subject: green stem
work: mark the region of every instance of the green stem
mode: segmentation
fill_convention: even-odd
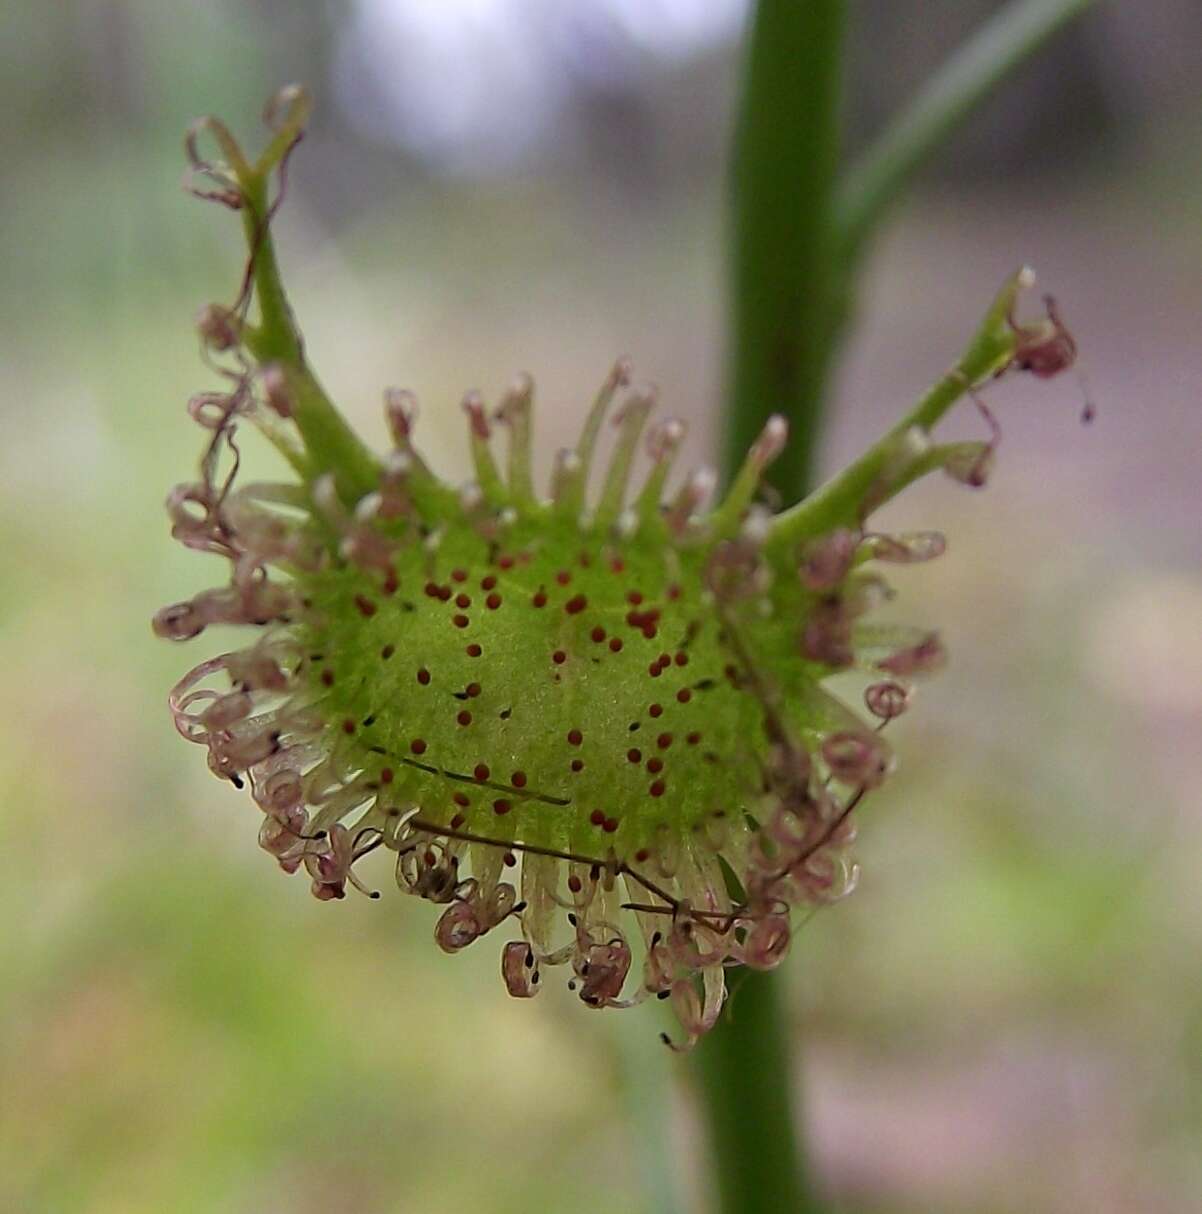
[[[1030,282],[1027,270],[1014,273],[995,298],[984,319],[955,366],[939,379],[907,414],[879,440],[868,451],[796,505],[776,516],[773,527],[773,543],[787,543],[823,535],[839,527],[854,527],[860,524],[865,502],[880,505],[916,479],[946,464],[955,446],[916,451],[907,450],[907,438],[915,432],[923,442],[947,411],[975,385],[1004,368],[1010,361],[1016,348],[1016,334],[1011,322],[1019,291]]]
[[[890,204],[903,192],[918,169],[998,86],[1070,22],[1085,13],[1096,0],[1016,0],[999,12],[954,53],[844,179],[838,197],[838,235],[844,260],[853,264]]]
[[[270,226],[261,217],[268,215],[268,173],[261,168],[247,171],[241,182],[248,201],[243,210],[244,231],[253,265],[253,285],[260,323],[244,333],[245,344],[260,365],[277,364],[286,375],[295,423],[306,448],[308,481],[332,471],[340,493],[349,506],[378,486],[378,467],[373,456],[327,395],[306,361],[302,340],[283,287]]]
[[[832,342],[832,198],[838,159],[840,74],[845,17],[844,0],[760,0],[752,26],[734,153],[731,267],[732,345],[723,470],[728,483],[771,413],[784,413],[791,425],[790,445],[773,467],[773,483],[788,501],[800,497],[810,479]],[[808,1214],[821,1208],[807,1181],[791,1104],[795,1083],[787,1012],[780,986],[767,975],[746,974],[729,1012],[698,1049],[696,1066],[722,1214]]]
[[[771,413],[784,413],[791,425],[790,444],[771,470],[774,484],[790,502],[800,496],[812,466],[818,408],[826,379],[831,345],[832,260],[829,255],[833,220],[831,205],[838,159],[840,72],[845,15],[844,0],[760,0],[751,32],[742,108],[735,137],[731,261],[732,352],[723,468],[728,481]]]
[[[712,1168],[718,1187],[718,1209],[724,1214],[817,1214],[823,1207],[808,1183],[806,1163],[794,1125],[793,1094],[797,1082],[792,1056],[789,1017],[782,985],[774,975],[748,972],[740,979],[726,1014],[697,1050],[697,1069],[709,1127]]]

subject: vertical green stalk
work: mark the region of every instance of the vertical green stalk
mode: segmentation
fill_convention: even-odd
[[[751,32],[733,155],[731,258],[732,351],[723,467],[728,479],[771,413],[784,413],[791,424],[790,445],[772,469],[775,486],[789,503],[803,494],[812,466],[819,408],[829,362],[832,330],[834,190],[839,148],[840,72],[845,15],[845,0],[760,0]]]
[[[817,1214],[823,1207],[811,1185],[792,1103],[797,1085],[791,1045],[793,1036],[781,983],[775,974],[749,972],[740,976],[724,1016],[696,1052],[696,1063],[708,1131],[711,1168],[717,1187],[717,1210],[722,1214]]]
[[[732,348],[723,469],[728,479],[771,413],[784,413],[790,421],[790,443],[773,470],[773,485],[789,503],[803,494],[810,480],[832,340],[834,189],[838,161],[840,80],[845,13],[844,0],[760,0],[751,32],[741,111],[735,138],[731,251]],[[745,974],[727,1014],[698,1051],[697,1064],[721,1214],[806,1214],[821,1208],[809,1186],[792,1104],[796,1080],[787,1011],[779,984],[768,974]]]

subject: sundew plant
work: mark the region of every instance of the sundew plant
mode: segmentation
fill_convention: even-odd
[[[206,750],[211,771],[250,798],[263,851],[322,901],[379,894],[384,874],[437,910],[408,917],[450,955],[489,935],[508,994],[525,1000],[560,979],[592,1010],[666,1000],[678,1026],[663,1038],[673,1050],[715,1050],[708,1087],[719,1196],[729,1210],[807,1208],[799,1164],[792,1150],[777,1025],[751,1005],[741,1034],[719,1024],[732,971],[772,971],[785,959],[800,911],[833,902],[854,888],[856,811],[896,766],[885,726],[910,706],[916,682],[945,660],[935,627],[880,624],[889,565],[931,561],[945,550],[938,530],[890,534],[874,525],[876,511],[917,479],[937,471],[970,488],[984,487],[1002,433],[985,397],[997,376],[1051,377],[1071,366],[1077,350],[1052,301],[1026,303],[1035,275],[1021,268],[1002,284],[925,395],[859,458],[812,492],[803,494],[825,380],[846,311],[858,249],[891,193],[962,112],[1082,4],[1021,4],[964,54],[975,73],[954,65],[864,168],[836,184],[840,4],[763,2],[754,18],[735,162],[735,336],[724,468],[675,469],[684,427],[621,359],[581,394],[579,440],[555,454],[548,484],[536,483],[531,460],[538,437],[535,383],[522,374],[496,403],[468,391],[461,404],[473,478],[452,485],[422,458],[417,401],[402,388],[382,392],[391,449],[373,453],[350,428],[317,377],[284,290],[271,230],[311,108],[307,92],[289,85],[268,104],[266,148],[255,158],[216,117],[196,122],[186,138],[191,192],[236,212],[247,247],[240,286],[197,318],[202,350],[216,383],[187,406],[204,437],[198,475],[172,489],[167,504],[174,539],[227,562],[220,584],[155,615],[158,636],[190,642],[214,625],[237,625],[246,641],[228,653],[209,652],[169,693],[177,731]],[[285,458],[286,480],[255,480],[242,434],[253,428]],[[980,441],[943,441],[938,423],[962,401],[981,417]],[[736,1148],[760,1109],[782,1143]],[[859,700],[832,695],[829,678],[858,672]],[[741,1100],[731,1075],[776,1089]]]

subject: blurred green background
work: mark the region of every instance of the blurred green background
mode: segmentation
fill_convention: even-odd
[[[208,380],[190,322],[200,304],[232,297],[242,261],[233,217],[182,194],[180,133],[195,114],[218,112],[249,137],[265,96],[286,79],[308,80],[320,103],[279,224],[281,250],[315,365],[354,420],[381,442],[380,387],[399,382],[420,393],[424,446],[445,472],[461,468],[457,398],[469,386],[494,394],[521,368],[539,380],[544,457],[575,428],[595,382],[621,352],[692,422],[691,455],[706,459],[719,406],[723,341],[722,186],[743,7],[737,0],[68,0],[9,3],[0,8],[0,543],[0,766],[6,877],[0,888],[0,1210],[34,1214],[200,1212],[666,1210],[643,1175],[648,1154],[671,1150],[687,1207],[705,1211],[704,1152],[682,1064],[657,1046],[654,1010],[594,1016],[557,988],[528,1006],[505,997],[491,943],[451,960],[432,945],[433,911],[399,897],[319,905],[255,848],[258,815],[175,736],[164,703],[169,684],[207,652],[153,641],[149,615],[211,581],[214,571],[169,543],[161,498],[194,470],[201,443],[182,406]],[[886,522],[942,527],[950,550],[938,565],[899,577],[900,615],[941,625],[954,659],[895,731],[903,769],[863,813],[860,891],[799,932],[787,969],[805,1061],[795,1081],[824,1185],[845,1214],[1195,1211],[1202,1202],[1202,477],[1202,179],[1202,12],[1194,1],[1103,4],[959,137],[876,252],[840,385],[825,464],[848,458],[947,366],[1004,274],[1030,261],[1076,332],[1100,417],[1082,429],[1078,385],[1014,380],[989,393],[1006,429],[996,476],[983,496],[937,480],[909,493]],[[849,141],[857,144],[994,4],[945,0],[860,0],[848,100]]]

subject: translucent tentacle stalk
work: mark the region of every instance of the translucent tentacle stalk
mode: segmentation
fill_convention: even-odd
[[[579,477],[566,485],[561,501],[561,511],[573,518],[578,518],[584,509],[587,490],[587,474],[593,458],[593,454],[603,421],[617,392],[630,383],[631,369],[628,360],[619,359],[615,363],[600,387],[585,421],[576,449]]]
[[[532,473],[532,434],[533,382],[527,374],[518,377],[510,387],[497,411],[497,418],[509,427],[508,481],[510,493],[518,504],[528,509],[533,507],[536,501]]]
[[[595,526],[605,529],[615,523],[622,512],[631,471],[641,435],[657,399],[657,392],[652,388],[645,388],[634,393],[622,406],[615,418],[618,434],[595,514]]]

